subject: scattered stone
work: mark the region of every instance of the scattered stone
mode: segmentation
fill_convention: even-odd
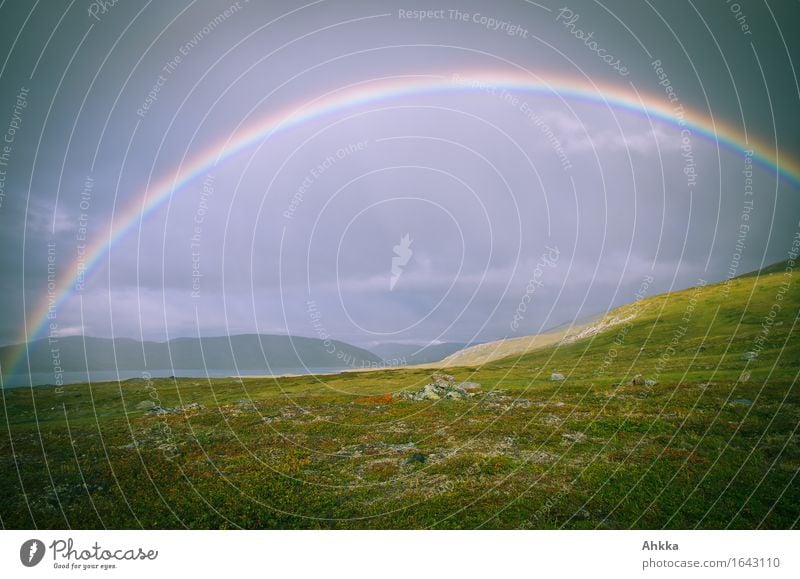
[[[654,386],[658,384],[656,380],[648,379],[646,380],[645,381],[645,385],[648,386]]]
[[[586,435],[580,431],[575,433],[566,433],[562,434],[562,442],[567,443],[578,443],[582,442],[586,440]]]
[[[415,442],[407,442],[409,443],[397,444],[383,444],[383,449],[384,447],[387,451],[396,452],[403,452],[417,448]]]
[[[345,446],[332,456],[339,458],[357,458],[365,456],[378,456],[396,453],[405,453],[411,450],[416,450],[416,446],[413,442],[402,444],[388,444],[381,442],[371,442]],[[413,453],[417,455],[422,453]]]
[[[192,403],[176,408],[167,408],[155,405],[145,412],[148,414],[153,415],[178,415],[186,413],[194,414],[199,412],[205,408],[204,406],[198,403]]]
[[[553,372],[550,377],[550,381],[559,382],[564,381],[566,377],[562,374],[557,372]]]
[[[406,464],[424,464],[428,458],[424,454],[419,452],[415,452],[407,459]]]
[[[176,415],[182,413],[182,410],[173,408],[166,408],[159,406],[157,406],[145,412],[150,415]]]
[[[455,378],[448,374],[435,373],[432,377],[432,382],[426,385],[420,390],[412,392],[400,392],[393,395],[398,399],[418,401],[431,400],[438,400],[444,398],[454,400],[463,400],[471,397],[480,392],[482,388],[480,384],[473,382],[468,382],[456,383]]]
[[[753,351],[749,351],[742,354],[741,359],[746,360],[753,360],[757,358],[758,357],[758,353]]]

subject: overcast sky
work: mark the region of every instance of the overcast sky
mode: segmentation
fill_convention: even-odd
[[[687,175],[686,136],[676,124],[601,102],[605,90],[655,96],[661,106],[671,104],[652,61],[660,60],[679,103],[768,145],[767,156],[798,160],[800,152],[800,94],[792,62],[800,53],[794,26],[800,19],[798,2],[577,2],[445,2],[319,1],[306,5],[285,1],[121,2],[103,9],[88,1],[37,4],[16,0],[0,7],[0,131],[8,143],[0,181],[0,343],[17,342],[27,318],[47,295],[48,243],[59,275],[74,262],[82,244],[109,238],[109,225],[123,223],[123,210],[179,165],[259,119],[292,108],[350,84],[391,77],[479,78],[482,73],[568,79],[598,88],[594,100],[555,90],[548,93],[483,88],[401,94],[346,106],[267,136],[187,183],[115,244],[56,313],[59,333],[154,338],[255,332],[331,337],[361,345],[390,341],[473,341],[529,334],[632,301],[644,277],[652,275],[651,294],[718,280],[785,258],[800,219],[798,185],[755,163],[751,195],[746,194],[748,157],[689,127],[692,175]],[[749,229],[739,245],[744,210]],[[433,11],[421,22],[412,10]]]

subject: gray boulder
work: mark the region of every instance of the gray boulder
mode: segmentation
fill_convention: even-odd
[[[428,384],[422,390],[420,399],[425,400],[437,400],[441,398],[440,393],[440,389],[434,384]]]
[[[565,380],[565,376],[562,374],[557,372],[553,372],[551,375],[550,380],[556,382],[560,382]]]
[[[471,394],[479,392],[482,390],[482,386],[475,382],[461,382],[457,387]]]
[[[432,384],[440,388],[447,388],[451,387],[455,385],[455,378],[451,375],[440,373],[434,373],[432,376]]]
[[[455,400],[463,400],[471,397],[481,391],[481,385],[474,382],[468,382],[456,383],[455,378],[450,375],[439,373],[435,373],[432,377],[433,381],[417,391],[409,392],[400,392],[393,396],[398,399],[417,401],[446,399]]]

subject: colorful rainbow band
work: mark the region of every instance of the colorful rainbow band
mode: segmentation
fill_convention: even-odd
[[[39,338],[47,326],[49,309],[58,307],[71,295],[82,264],[83,274],[86,278],[114,244],[132,231],[139,221],[158,208],[173,194],[214,165],[279,132],[341,110],[389,99],[424,94],[446,92],[485,92],[488,87],[580,100],[646,115],[662,122],[690,128],[692,132],[736,152],[752,150],[755,161],[796,187],[800,186],[800,164],[793,160],[779,158],[769,146],[752,138],[746,139],[741,131],[684,107],[682,120],[675,117],[675,110],[664,95],[644,94],[609,85],[600,87],[585,80],[548,75],[547,79],[537,79],[517,73],[474,72],[467,75],[398,77],[363,83],[330,93],[300,106],[257,120],[234,136],[210,147],[144,191],[126,207],[114,221],[116,228],[111,235],[102,238],[86,249],[81,263],[77,260],[64,270],[56,282],[55,297],[47,296],[38,304],[21,336],[20,345]],[[8,372],[12,374],[27,348],[21,347]]]

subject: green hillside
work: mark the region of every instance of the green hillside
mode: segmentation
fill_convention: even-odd
[[[2,400],[7,427],[0,430],[0,518],[5,528],[237,528],[795,528],[800,514],[798,426],[800,422],[798,313],[800,305],[796,276],[783,264],[758,275],[648,298],[617,310],[549,346],[478,366],[447,368],[453,383],[478,382],[453,399],[419,399],[433,370],[417,368],[269,379],[144,379],[115,383],[6,390]],[[565,380],[550,380],[555,371]]]
[[[557,344],[572,333],[577,332],[589,326],[589,321],[551,330],[535,335],[499,340],[472,346],[453,353],[437,364],[430,364],[431,367],[481,366],[502,358],[519,356],[528,352]]]
[[[578,328],[553,347],[535,349],[494,361],[492,368],[538,368],[542,370],[557,370],[572,379],[592,379],[601,384],[625,381],[637,372],[654,379],[675,381],[723,379],[734,380],[746,369],[755,377],[779,376],[792,379],[800,366],[800,342],[795,324],[800,308],[800,288],[793,282],[794,273],[784,261],[766,268],[764,275],[756,272],[718,284],[699,285],[685,290],[646,298],[611,311],[595,323]],[[749,351],[758,355],[748,363],[745,358],[754,356]]]
[[[786,340],[792,334],[792,324],[798,310],[800,295],[798,288],[784,285],[791,280],[791,271],[787,273],[788,262],[782,262],[720,284],[702,284],[685,290],[643,299],[612,311],[597,319],[537,335],[486,343],[457,352],[444,360],[442,366],[479,365],[495,367],[518,363],[525,366],[571,368],[573,377],[610,378],[625,370],[647,371],[674,377],[676,366],[681,375],[691,361],[694,370],[700,372],[713,367],[716,372],[735,371],[742,368],[740,357],[750,351],[759,350],[761,359],[776,359],[783,348],[777,370],[788,366],[800,347],[798,340]],[[671,344],[677,352],[665,351]],[[630,368],[621,368],[626,362]]]

